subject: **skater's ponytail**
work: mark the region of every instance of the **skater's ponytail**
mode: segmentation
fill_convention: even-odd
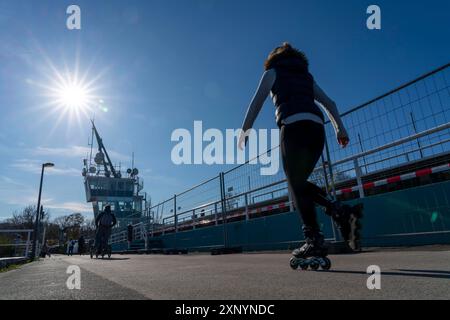
[[[305,54],[301,51],[291,46],[288,42],[284,42],[282,45],[274,49],[269,55],[264,64],[265,70],[269,70],[269,69],[273,68],[276,63],[287,58],[295,58],[301,60],[301,61],[307,69],[309,65],[308,59]]]

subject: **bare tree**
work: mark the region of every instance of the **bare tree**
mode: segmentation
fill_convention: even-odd
[[[5,223],[9,224],[12,227],[20,229],[31,229],[34,227],[34,223],[36,215],[36,206],[30,205],[24,208],[20,211],[15,211],[11,218],[5,220]],[[43,216],[40,217],[40,221],[45,224],[49,222],[50,214],[45,209],[43,213]]]
[[[85,220],[84,216],[80,213],[75,213],[65,216],[61,216],[54,219],[53,223],[57,225],[62,232],[67,234],[67,237],[72,239],[77,238],[80,236],[81,230],[84,225]]]

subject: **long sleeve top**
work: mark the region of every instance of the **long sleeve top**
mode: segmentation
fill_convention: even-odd
[[[241,129],[245,132],[252,127],[266,99],[270,93],[276,79],[276,73],[275,69],[269,69],[263,74],[255,94],[249,106]],[[325,93],[314,80],[314,96],[316,104],[320,106],[324,110],[331,122],[337,135],[340,132],[345,132],[345,128],[341,119],[336,105],[334,101],[328,97],[326,93]]]

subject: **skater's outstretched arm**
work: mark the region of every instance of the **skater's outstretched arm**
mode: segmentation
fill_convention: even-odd
[[[348,144],[349,140],[348,135],[340,116],[335,102],[322,90],[318,84],[314,80],[314,93],[315,99],[322,108],[326,113],[333,125],[339,143],[344,147]]]
[[[242,150],[245,146],[246,134],[247,130],[251,129],[265,101],[271,90],[276,79],[276,73],[274,69],[270,69],[265,72],[262,77],[260,81],[259,85],[253,98],[249,106],[242,126],[242,130],[241,135],[239,139],[239,146]]]

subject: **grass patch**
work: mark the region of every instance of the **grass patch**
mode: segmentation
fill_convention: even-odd
[[[17,264],[13,264],[8,266],[7,266],[3,268],[0,268],[0,273],[2,273],[14,270],[19,268],[21,266]]]
[[[18,269],[23,265],[29,263],[33,261],[31,260],[26,260],[26,261],[19,263],[12,264],[4,267],[0,267],[0,273],[2,273]]]

